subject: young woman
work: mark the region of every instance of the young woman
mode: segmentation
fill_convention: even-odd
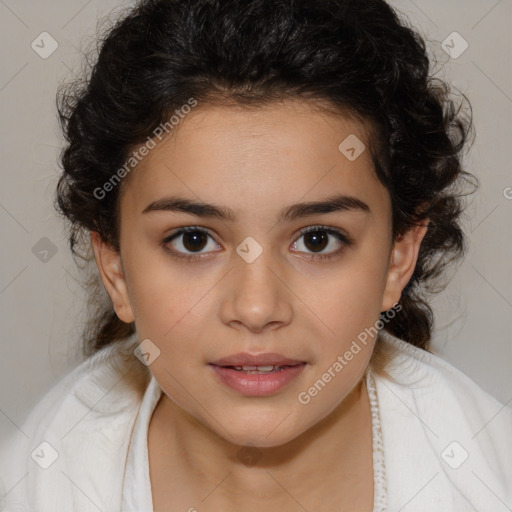
[[[424,41],[382,0],[144,0],[119,21],[105,37],[89,80],[59,94],[59,112],[66,141],[57,193],[57,208],[70,222],[70,245],[75,256],[91,247],[101,281],[111,300],[86,339],[89,357],[46,395],[26,421],[27,442],[5,447],[2,457],[18,483],[5,491],[4,510],[57,511],[298,511],[504,511],[512,508],[512,413],[465,375],[429,351],[433,319],[426,292],[441,284],[444,267],[464,254],[465,240],[459,222],[466,186],[472,179],[460,162],[472,123],[452,102],[448,85],[431,77]]]

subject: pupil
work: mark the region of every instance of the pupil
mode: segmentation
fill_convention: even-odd
[[[327,243],[327,237],[324,231],[316,230],[318,231],[312,231],[308,233],[305,238],[305,243],[308,249],[315,251],[316,250],[321,251],[326,247]],[[308,244],[308,240],[313,240],[313,244]]]
[[[198,251],[202,249],[204,245],[206,239],[206,235],[201,232],[190,232],[184,234],[183,240],[183,244],[187,250],[192,251]]]

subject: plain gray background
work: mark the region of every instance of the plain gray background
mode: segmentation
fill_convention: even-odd
[[[133,3],[110,0],[59,0],[40,2],[0,0],[1,67],[0,80],[2,171],[0,202],[0,222],[2,233],[2,263],[0,273],[0,306],[3,335],[0,362],[0,433],[7,435],[15,431],[38,400],[65,374],[81,361],[78,344],[85,317],[85,295],[76,280],[80,276],[71,257],[62,224],[52,206],[54,190],[60,170],[56,161],[63,143],[56,119],[55,96],[57,85],[81,69],[81,52],[94,44],[98,19],[114,10],[118,13]],[[437,326],[433,349],[503,402],[512,401],[512,283],[511,260],[512,178],[510,158],[512,126],[512,46],[511,41],[512,0],[399,0],[390,2],[407,16],[427,39],[430,51],[438,58],[438,76],[445,77],[468,96],[473,106],[476,140],[466,160],[466,168],[480,179],[481,186],[467,211],[466,230],[469,236],[469,252],[447,288],[434,302]],[[468,44],[467,50],[455,59],[444,51],[441,42],[457,31]],[[39,40],[41,32],[48,32],[59,46],[48,58],[42,58],[30,45]],[[461,49],[462,40],[455,39],[452,52]],[[55,248],[45,256],[39,251],[42,246]]]

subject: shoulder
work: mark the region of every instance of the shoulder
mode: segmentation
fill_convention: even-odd
[[[133,353],[137,345],[137,339],[133,336],[126,340],[106,346],[81,363],[53,386],[31,412],[25,421],[22,429],[29,435],[41,428],[41,425],[56,424],[66,417],[71,407],[84,408],[94,411],[97,415],[106,414],[111,415],[122,411],[127,407],[141,399],[150,376],[149,372],[136,358]]]
[[[4,440],[0,449],[0,496],[9,492],[7,503],[20,503],[20,510],[32,510],[27,500],[31,499],[46,503],[46,495],[54,494],[64,476],[69,480],[78,474],[94,467],[107,470],[115,470],[114,464],[121,463],[131,427],[150,378],[149,370],[132,353],[138,344],[136,337],[132,335],[129,339],[105,347],[81,363],[52,387],[32,410],[21,427],[12,438]],[[49,498],[56,510],[62,504],[70,502],[65,490],[59,497]]]
[[[502,403],[486,391],[467,375],[437,355],[413,346],[385,332],[380,341],[395,353],[386,370],[390,377],[374,375],[378,395],[387,465],[390,471],[390,481],[397,478],[396,487],[404,483],[420,488],[432,479],[422,497],[426,510],[439,500],[439,504],[447,502],[460,503],[460,510],[465,510],[464,505],[468,500],[480,510],[502,510],[503,501],[497,500],[496,496],[505,501],[512,499],[512,407]],[[401,503],[397,492],[394,496],[395,504]]]
[[[419,348],[389,334],[385,332],[380,341],[392,349],[394,355],[390,363],[386,368],[397,385],[415,389],[417,395],[420,394],[426,398],[430,396],[434,399],[453,399],[468,406],[472,410],[479,409],[483,411],[488,410],[503,409],[506,417],[512,411],[510,407],[502,403],[484,389],[470,377],[438,355]]]

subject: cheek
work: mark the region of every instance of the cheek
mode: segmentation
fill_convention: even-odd
[[[138,332],[146,337],[150,337],[149,334],[160,337],[168,332],[179,319],[183,317],[194,304],[190,303],[193,285],[179,266],[172,263],[162,248],[137,247],[135,244],[127,245],[126,254],[126,267],[128,290],[130,301],[133,307]]]
[[[135,317],[138,334],[147,338],[152,338],[167,345],[177,338],[182,339],[184,335],[189,342],[193,340],[199,335],[201,324],[201,313],[200,294],[190,287],[184,290],[174,281],[172,288],[163,286],[161,281],[152,288],[149,282],[144,283],[144,287],[135,291],[136,301],[138,305]]]
[[[373,262],[365,262],[363,258],[356,256],[352,265],[348,263],[340,266],[339,270],[332,272],[329,278],[322,282],[320,286],[311,288],[308,294],[308,302],[314,311],[318,311],[319,315],[326,325],[330,327],[334,333],[347,339],[347,336],[356,336],[360,330],[375,322],[379,316],[385,284],[385,273],[383,267]]]
[[[378,322],[381,309],[382,297],[385,286],[385,262],[378,258],[372,258],[369,250],[370,257],[362,252],[356,254],[353,258],[345,260],[336,272],[332,272],[331,279],[324,281],[312,294],[311,310],[317,311],[323,325],[321,332],[326,334],[316,337],[315,342],[318,346],[319,363],[315,371],[315,379],[320,379],[319,386],[328,382],[322,392],[323,398],[315,402],[338,403],[339,397],[357,381],[366,367],[371,357],[379,328]],[[312,388],[312,393],[317,392]]]
[[[153,279],[149,277],[139,282],[134,291],[138,305],[136,317],[136,327],[139,340],[149,339],[156,348],[152,348],[158,355],[150,365],[150,370],[166,393],[179,405],[186,410],[190,407],[190,392],[197,388],[196,376],[205,370],[205,362],[202,356],[203,345],[206,338],[204,320],[207,316],[202,307],[200,290],[189,287],[183,288],[183,284],[176,275],[173,280]]]

